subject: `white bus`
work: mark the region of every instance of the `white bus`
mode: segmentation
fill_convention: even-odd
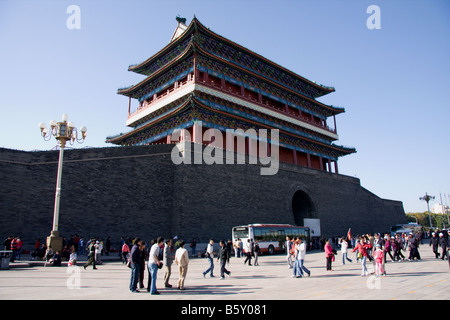
[[[302,238],[306,243],[308,248],[310,244],[310,230],[308,227],[288,225],[289,224],[251,224],[247,225],[237,226],[232,228],[232,238],[234,243],[237,239],[241,239],[244,244],[248,239],[252,239],[254,242],[258,241],[258,244],[262,253],[267,253],[272,254],[276,252],[283,252],[285,248],[286,237],[288,236],[292,239],[298,237]]]

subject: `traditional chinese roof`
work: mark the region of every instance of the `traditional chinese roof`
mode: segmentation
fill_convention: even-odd
[[[129,87],[119,89],[117,93],[139,100],[140,104],[137,110],[130,114],[126,124],[133,128],[130,132],[107,138],[107,142],[122,145],[141,145],[159,141],[178,128],[189,128],[196,121],[202,121],[208,126],[218,127],[223,132],[226,128],[259,129],[280,129],[280,146],[301,151],[331,159],[356,152],[355,148],[349,148],[333,144],[338,138],[336,130],[327,127],[326,118],[344,112],[345,109],[327,105],[315,99],[335,89],[317,84],[213,32],[203,26],[195,17],[187,27],[184,18],[177,17],[178,26],[171,38],[170,43],[150,58],[137,65],[129,66],[129,70],[146,76],[142,81]],[[217,87],[217,80],[221,81]]]
[[[229,65],[229,61],[224,60],[203,48],[196,42],[194,37],[191,37],[186,40],[171,53],[171,59],[161,67],[158,68],[142,81],[132,86],[125,88],[118,89],[118,94],[120,94],[137,99],[142,99],[144,95],[156,88],[155,87],[154,80],[164,75],[167,80],[172,79],[177,76],[183,75],[182,71],[190,70],[194,67],[193,59],[190,60],[191,64],[189,69],[185,62],[191,57],[194,51],[212,61],[218,61]],[[308,96],[301,94],[297,91],[271,79],[237,64],[232,66],[242,73],[250,75],[260,83],[267,83],[272,87],[276,87],[291,94],[291,96],[297,96],[305,101],[321,108],[324,115],[329,116],[345,112],[345,109],[327,105]],[[150,65],[158,64],[156,61]],[[185,66],[180,66],[183,62]],[[168,71],[169,75],[165,75]]]
[[[218,48],[223,48],[223,46],[236,50],[241,54],[234,59],[243,62],[247,61],[253,65],[259,64],[261,68],[261,75],[273,81],[277,79],[281,74],[294,82],[300,83],[306,88],[303,93],[313,98],[319,97],[335,91],[334,88],[321,85],[307,79],[244,47],[223,37],[202,25],[195,16],[188,27],[180,34],[180,21],[172,41],[158,52],[143,62],[138,64],[129,66],[128,70],[141,74],[149,76],[169,62],[177,52],[184,51],[191,41],[191,37],[197,36],[196,42],[206,39],[210,39],[209,44],[204,42],[202,46],[205,50],[210,49],[209,51],[217,54]],[[229,60],[229,57],[221,57]],[[225,56],[228,53],[224,52]]]

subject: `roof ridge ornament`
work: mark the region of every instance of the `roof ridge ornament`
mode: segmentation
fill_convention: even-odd
[[[186,25],[186,18],[182,17],[179,15],[176,17],[176,21],[179,23],[183,23],[182,24]]]
[[[182,17],[179,14],[176,18],[176,20],[178,23],[177,27],[170,41],[171,42],[172,42],[182,35],[187,28],[188,28],[186,24],[186,18]]]

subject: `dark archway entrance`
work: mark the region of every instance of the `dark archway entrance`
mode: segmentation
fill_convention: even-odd
[[[292,208],[295,224],[300,226],[304,225],[303,218],[314,218],[315,214],[315,209],[312,201],[308,194],[301,190],[297,190],[292,199]]]

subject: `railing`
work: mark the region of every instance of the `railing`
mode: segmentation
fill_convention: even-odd
[[[217,85],[213,82],[209,83],[205,81],[201,81],[200,83],[207,86],[228,94],[232,95],[239,98],[262,106],[284,115],[286,115],[294,118],[294,119],[302,121],[319,128],[324,129],[335,134],[337,129],[333,129],[329,127],[318,123],[300,114],[300,112],[281,110],[266,100],[261,101],[257,98],[252,95],[243,95],[230,88],[231,89],[227,89]]]
[[[222,87],[220,83],[217,83],[213,81],[209,82],[204,81],[200,81],[201,84],[206,86],[217,90],[222,92],[259,105],[276,112],[293,118],[309,124],[318,128],[326,130],[333,133],[336,133],[336,129],[333,129],[325,125],[320,124],[307,117],[303,116],[300,112],[292,111],[288,111],[280,109],[268,101],[266,100],[259,101],[259,99],[250,94],[242,95],[239,91],[233,90],[230,86],[229,89]],[[159,95],[154,96],[152,100],[148,101],[146,100],[133,112],[129,112],[128,119],[151,107],[154,103],[159,101],[163,99],[174,92],[182,89],[186,84],[194,82],[194,77],[189,77],[186,80],[178,82],[177,87],[173,86],[163,92]]]
[[[193,76],[192,78],[184,80],[185,81],[179,81],[177,87],[173,86],[172,86],[159,95],[158,95],[151,100],[147,102],[147,100],[144,100],[140,106],[133,112],[128,113],[128,119],[136,115],[152,106],[154,103],[163,99],[172,93],[181,90],[186,85],[194,81],[194,80]]]

